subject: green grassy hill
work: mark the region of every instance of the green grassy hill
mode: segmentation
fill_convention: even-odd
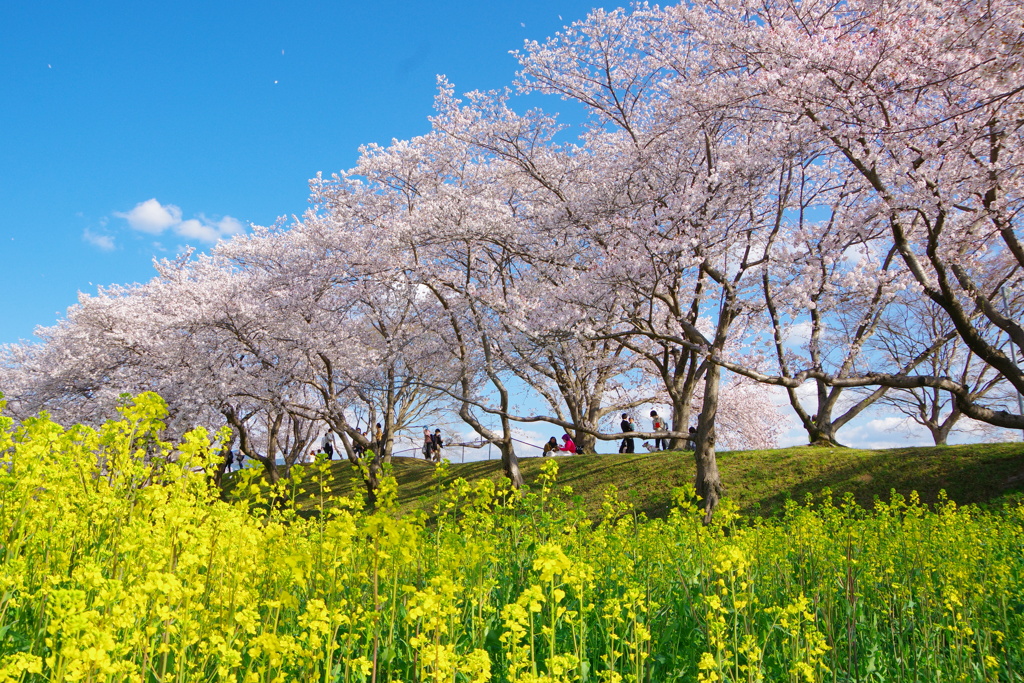
[[[904,495],[916,490],[924,503],[935,503],[941,489],[958,504],[995,503],[1024,495],[1024,442],[943,447],[917,447],[873,451],[842,448],[802,447],[760,451],[720,452],[719,466],[728,497],[734,500],[746,515],[770,515],[780,510],[789,498],[802,502],[809,495],[817,496],[827,486],[838,501],[848,491],[864,506],[870,506],[876,497],[887,500],[892,489]],[[618,488],[620,498],[651,517],[665,516],[671,506],[672,489],[693,480],[695,468],[691,452],[669,452],[649,454],[558,457],[560,484],[571,486],[577,504],[584,506],[590,516],[598,518],[604,493],[611,484]],[[396,457],[393,466],[399,487],[400,509],[404,512],[429,511],[437,496],[432,490],[434,466],[422,460]],[[362,487],[356,471],[346,462],[333,461],[333,494],[362,496]],[[472,481],[484,477],[501,478],[500,462],[485,461],[451,465],[447,481],[460,477]],[[520,462],[527,485],[533,484],[544,460],[527,457]],[[303,507],[313,506],[311,486],[303,486],[300,498]]]

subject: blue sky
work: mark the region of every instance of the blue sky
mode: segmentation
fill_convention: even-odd
[[[359,144],[411,137],[427,130],[437,74],[447,74],[460,92],[509,85],[517,65],[507,51],[521,47],[524,39],[544,39],[568,22],[583,18],[595,3],[570,0],[415,3],[287,2],[6,2],[0,20],[0,78],[4,105],[0,109],[0,257],[3,265],[4,315],[0,317],[0,344],[30,338],[36,324],[52,325],[81,291],[95,292],[95,285],[141,281],[152,277],[152,257],[173,256],[186,242],[202,248],[216,234],[227,234],[249,223],[266,224],[306,209],[308,179],[320,171],[328,174],[353,166]]]

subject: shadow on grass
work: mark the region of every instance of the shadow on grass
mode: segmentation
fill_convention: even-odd
[[[916,490],[922,503],[931,505],[938,502],[940,490],[959,505],[998,503],[1005,497],[1024,490],[1024,448],[1019,444],[998,444],[972,448],[967,446],[861,451],[838,449],[798,449],[805,453],[794,454],[792,463],[776,462],[774,481],[787,483],[773,493],[758,489],[769,488],[743,479],[736,480],[736,486],[750,490],[738,492],[744,514],[772,515],[782,510],[788,499],[803,503],[808,496],[818,500],[823,489],[830,488],[836,501],[841,500],[846,493],[851,493],[860,506],[870,509],[876,500],[890,500],[892,490],[906,497]],[[787,465],[797,471],[787,476],[777,473]],[[746,471],[744,479],[749,479],[752,472]],[[813,455],[806,451],[819,451]]]
[[[998,504],[1015,496],[1024,496],[1024,443],[871,450],[811,447],[719,453],[719,465],[727,498],[734,500],[743,514],[767,516],[779,513],[790,499],[803,503],[809,495],[818,500],[823,489],[829,488],[838,502],[848,491],[862,507],[871,508],[876,498],[888,500],[892,489],[905,496],[916,490],[925,504],[935,504],[941,489],[957,504]],[[618,489],[618,498],[631,504],[636,511],[653,518],[666,516],[672,507],[672,489],[694,481],[695,467],[691,452],[663,452],[650,454],[558,456],[559,484],[571,486],[575,500],[593,520],[601,517],[605,493],[612,484]],[[393,463],[399,490],[399,507],[402,512],[429,511],[436,499],[434,465],[420,459],[395,457]],[[500,460],[452,464],[442,481],[445,486],[460,477],[472,482],[485,478],[499,480],[503,477]],[[364,492],[361,477],[346,460],[331,462],[334,479],[330,485],[331,495],[363,498]],[[519,461],[526,485],[533,487],[546,459],[526,457]],[[315,483],[307,480],[300,489],[301,506],[314,508],[319,491]]]

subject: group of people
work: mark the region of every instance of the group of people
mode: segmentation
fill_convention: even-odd
[[[667,425],[662,417],[658,415],[657,410],[651,410],[650,415],[652,426],[652,431],[657,432],[661,432],[667,430]],[[647,441],[643,444],[650,452],[667,450],[668,446],[668,440],[661,437],[655,437],[655,443],[653,447]],[[625,453],[630,454],[635,453],[635,442],[633,437],[624,437],[619,448],[619,453]],[[636,427],[627,413],[623,413],[620,428],[621,432],[626,433],[637,432]]]
[[[546,444],[543,449],[542,457],[547,457],[558,452],[563,452],[573,454],[577,454],[577,447],[575,443],[567,433],[562,435],[563,444],[559,445],[555,437],[552,436]]]
[[[369,428],[357,431],[369,445],[364,445],[360,440],[352,439],[352,450],[357,457],[362,457],[368,449],[378,454],[384,447],[384,435],[381,423],[377,423],[371,435]],[[332,460],[335,452],[334,433],[329,430],[323,436],[320,442],[320,449],[310,451],[310,461],[315,460],[316,455],[324,454],[327,460]]]
[[[669,439],[661,437],[655,437],[653,446],[650,442],[644,442],[643,446],[650,452],[664,451],[668,449]],[[651,410],[650,415],[653,432],[662,432],[667,430],[668,426],[664,419],[655,410]],[[697,429],[691,426],[688,430],[688,437],[684,440],[683,450],[694,451]],[[619,453],[635,453],[634,439],[630,437],[625,437],[620,445]],[[627,414],[623,412],[620,427],[623,433],[636,432],[635,427]]]
[[[441,462],[441,451],[444,445],[440,429],[436,429],[432,434],[429,429],[425,427],[423,431],[423,436],[422,453],[425,460],[436,462]]]
[[[577,454],[577,446],[568,434],[563,434],[562,439],[564,443],[560,446],[554,436],[543,446],[543,458],[561,452]],[[667,432],[668,426],[664,419],[654,410],[650,410],[652,432]],[[669,440],[663,437],[655,437],[653,446],[650,442],[644,442],[643,446],[650,452],[668,450]],[[620,431],[624,434],[636,433],[637,429],[628,413],[621,413]],[[621,441],[618,452],[628,454],[635,453],[635,442],[634,437],[626,436]],[[689,436],[685,441],[684,450],[693,450],[697,430],[693,427],[689,427]]]
[[[435,429],[433,433],[426,426],[423,431],[423,442],[421,451],[425,460],[436,462],[441,462],[441,453],[444,443],[440,429]],[[562,434],[562,444],[553,436],[544,444],[542,456],[547,457],[559,453],[578,454],[578,447],[569,434]],[[310,462],[320,453],[325,454],[328,460],[332,460],[335,451],[333,433],[329,431],[322,436],[319,450],[310,451]],[[368,429],[359,431],[375,452],[384,445],[384,436],[381,424],[377,422],[372,437]],[[656,410],[650,410],[652,432],[663,432],[669,427]],[[653,446],[647,441],[643,445],[649,452],[662,451],[668,449],[668,438],[655,437]],[[636,428],[628,413],[621,413],[620,431],[625,434],[636,432]],[[229,450],[225,453],[226,471],[231,471],[232,465],[237,463],[241,468],[242,454]],[[618,453],[635,454],[635,444],[634,437],[623,437]],[[689,437],[684,444],[684,450],[693,450],[696,433],[695,427],[689,427]],[[356,456],[362,456],[368,448],[354,439],[352,446]]]
[[[380,423],[376,423],[372,436],[368,427],[366,430],[359,430],[360,435],[369,443],[369,449],[372,449],[374,453],[381,453],[384,446],[384,437],[382,428]],[[353,450],[357,457],[362,457],[368,448],[362,445],[359,441],[353,439]]]

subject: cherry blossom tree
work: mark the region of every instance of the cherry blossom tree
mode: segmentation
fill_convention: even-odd
[[[864,195],[850,180],[835,181],[836,174],[828,171],[828,161],[811,160],[796,170],[799,175],[798,226],[762,277],[765,311],[770,323],[773,354],[782,377],[791,377],[797,368],[817,368],[831,377],[846,378],[882,368],[883,357],[868,355],[866,348],[900,290],[907,285],[894,247],[883,253],[877,252],[887,247],[873,212],[873,204],[859,205]],[[838,445],[837,431],[885,395],[889,387],[881,386],[852,398],[846,387],[831,385],[823,375],[813,379],[815,392],[805,398],[800,386],[786,386],[787,395],[812,444]],[[905,374],[911,371],[926,357],[917,355],[896,366],[892,371]],[[810,221],[805,217],[816,209],[828,212],[828,219],[821,222]],[[826,177],[824,183],[806,179],[810,174]],[[946,340],[933,340],[926,346],[941,345]]]
[[[776,404],[776,396],[769,386],[733,374],[722,386],[718,412],[716,418],[720,445],[727,450],[760,450],[776,448],[787,424],[786,419]],[[701,409],[698,404],[694,410]]]
[[[786,194],[778,191],[788,152],[777,144],[778,155],[764,154],[769,139],[735,119],[715,116],[716,103],[706,95],[710,83],[698,60],[690,63],[656,45],[664,32],[652,30],[648,12],[597,12],[544,45],[530,44],[520,58],[524,68],[519,87],[574,99],[587,106],[592,116],[578,147],[553,142],[558,129],[551,118],[535,112],[519,117],[509,110],[507,93],[469,93],[467,107],[453,98],[450,86],[443,81],[434,126],[507,170],[508,185],[517,189],[515,208],[531,205],[521,199],[527,195],[547,210],[528,213],[533,240],[525,259],[536,279],[565,280],[548,276],[552,268],[571,274],[581,299],[572,302],[578,311],[593,311],[595,291],[619,304],[613,317],[596,316],[589,340],[614,339],[625,348],[636,339],[666,343],[667,353],[648,352],[654,362],[671,355],[662,365],[675,407],[676,420],[685,423],[692,395],[703,373],[703,410],[697,436],[698,486],[710,514],[722,489],[714,456],[714,428],[720,373],[716,364],[704,364],[702,356],[724,351],[735,321],[750,310],[749,282],[764,266],[782,226]],[[710,339],[697,329],[705,306],[712,315],[714,333]],[[559,250],[544,249],[536,235],[560,246]],[[691,352],[672,354],[675,345]],[[639,356],[640,343],[628,349]]]
[[[434,135],[386,148],[368,147],[354,172],[366,178],[375,201],[363,209],[377,211],[375,221],[395,240],[396,250],[389,255],[392,265],[417,288],[410,301],[423,325],[423,331],[449,358],[442,365],[454,369],[454,381],[441,384],[427,374],[417,378],[421,384],[444,392],[455,401],[460,418],[482,438],[498,446],[506,475],[515,487],[523,485],[514,446],[510,392],[505,382],[508,372],[495,337],[502,331],[481,293],[496,285],[509,267],[508,243],[515,242],[516,222],[509,220],[509,209],[499,196],[506,188],[490,181],[489,170],[451,142]],[[492,396],[498,403],[493,410],[500,420],[500,433],[490,428],[474,409],[486,409]]]
[[[291,413],[320,425],[326,424],[338,435],[351,462],[356,463],[356,450],[374,453],[366,472],[367,494],[374,502],[381,465],[390,460],[395,436],[437,413],[440,392],[427,389],[420,379],[434,376],[442,384],[444,366],[436,362],[439,349],[425,333],[414,300],[415,286],[393,268],[373,225],[362,224],[347,212],[311,211],[298,223],[285,230],[261,230],[250,237],[221,245],[214,253],[225,268],[243,269],[255,277],[253,284],[266,298],[262,305],[260,352],[269,364],[285,364],[292,392],[286,405]],[[381,421],[383,437],[378,444],[372,426]],[[360,414],[367,417],[367,434],[357,424]],[[241,331],[229,325],[236,335]]]
[[[913,293],[907,293],[900,302],[900,306],[891,311],[882,322],[874,343],[878,352],[892,359],[897,364],[924,357],[921,363],[929,375],[950,377],[970,389],[969,399],[976,402],[984,398],[991,404],[1011,405],[1007,382],[992,367],[980,361],[955,334],[952,324],[939,307],[928,299],[921,299]],[[912,421],[927,429],[936,445],[945,445],[951,433],[958,428],[964,415],[951,394],[935,387],[892,388],[882,400],[883,404],[896,410]],[[971,421],[970,431],[977,433],[979,427],[994,431],[991,426]],[[1001,345],[997,335],[991,329],[986,333],[993,345]],[[942,346],[934,348],[936,339],[946,340]]]
[[[682,31],[696,32],[712,49],[718,70],[743,79],[748,90],[746,101],[760,116],[815,139],[865,183],[881,206],[890,242],[921,293],[940,307],[970,351],[995,369],[1019,391],[1024,389],[1024,374],[1005,352],[989,341],[983,329],[990,324],[1003,331],[1020,351],[1024,336],[1016,314],[1000,309],[997,297],[1002,285],[1017,283],[1024,256],[1018,235],[1021,204],[1021,125],[1024,96],[1017,77],[1021,67],[1021,6],[1012,2],[966,2],[947,4],[910,0],[882,3],[864,1],[836,4],[811,0],[798,3],[766,1],[755,8],[741,3],[723,2],[669,8],[664,16]],[[1024,417],[977,401],[968,385],[949,377],[920,374],[912,376],[877,372],[850,379],[849,384],[883,384],[902,388],[931,387],[951,392],[964,415],[1000,426],[1021,428]]]

